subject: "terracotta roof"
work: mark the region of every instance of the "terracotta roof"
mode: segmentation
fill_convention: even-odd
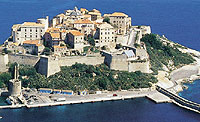
[[[84,36],[84,34],[79,32],[80,31],[74,30],[70,30],[72,31],[69,31],[72,35],[77,36]]]
[[[59,32],[65,33],[67,31],[64,29]]]
[[[60,33],[51,33],[51,37],[54,38],[60,38]]]
[[[22,43],[24,44],[28,44],[32,45],[41,46],[41,44],[39,42],[41,41],[37,40],[27,40]]]
[[[87,9],[83,8],[80,9],[81,12],[85,11],[89,11]]]
[[[34,22],[25,22],[21,25],[24,26],[44,26],[46,25]]]
[[[90,18],[92,16],[88,14],[84,14],[86,15],[82,15],[86,18]]]
[[[20,27],[19,26],[22,24],[16,24],[12,26],[12,29],[16,29]]]
[[[116,12],[112,14],[110,15],[112,16],[128,16],[125,14],[120,12]]]
[[[45,31],[48,32],[59,32],[61,30],[59,28],[55,28],[51,27],[52,28],[49,28]]]
[[[53,48],[66,48],[66,46],[53,46]]]
[[[73,23],[75,24],[93,24],[90,20],[86,19],[80,19],[82,20],[78,20]]]

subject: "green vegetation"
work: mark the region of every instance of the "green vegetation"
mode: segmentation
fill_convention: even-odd
[[[154,34],[147,34],[140,40],[142,41],[146,44],[147,50],[148,53],[150,57],[151,67],[151,69],[155,72],[153,73],[157,73],[158,70],[162,70],[162,68],[163,64],[167,66],[168,66],[170,60],[171,61],[172,61],[174,66],[177,67],[183,66],[184,65],[193,63],[195,61],[192,57],[192,56],[186,53],[182,53],[182,52],[178,50],[176,46],[172,46],[168,43],[166,44],[162,44],[164,43],[160,41],[160,37]]]
[[[12,78],[11,73],[7,72],[3,73],[0,73],[0,88],[2,88],[8,86],[8,83],[11,78]]]
[[[8,54],[12,52],[6,48],[5,47],[2,51],[2,53]]]
[[[88,41],[91,46],[95,46],[95,42],[94,38],[90,37],[88,37]]]
[[[44,54],[48,56],[49,54],[50,56],[51,49],[49,47],[45,47],[43,53],[44,51]]]
[[[106,22],[110,24],[110,18],[109,17],[105,17],[103,20],[103,22]]]
[[[45,88],[69,89],[76,91],[81,90],[87,89],[88,90],[116,90],[125,89],[125,90],[133,88],[145,88],[150,87],[152,83],[156,83],[157,79],[151,74],[146,74],[139,71],[135,72],[131,72],[110,70],[105,64],[103,64],[96,66],[81,64],[76,64],[69,67],[65,66],[66,67],[61,67],[61,71],[47,78],[44,76],[37,73],[33,67],[24,65],[20,65],[20,76],[19,78],[22,82],[23,87],[38,88],[44,87]],[[11,74],[9,73],[8,73],[3,75],[2,79],[6,81],[2,81],[6,83],[7,83],[11,78]],[[12,72],[14,67],[14,64],[12,64],[9,71]],[[6,77],[7,79],[3,78]]]

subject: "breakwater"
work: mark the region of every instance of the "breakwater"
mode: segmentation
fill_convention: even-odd
[[[162,93],[171,98],[173,103],[179,106],[195,112],[200,113],[200,104],[187,100],[169,91],[159,86],[156,86],[156,90]]]

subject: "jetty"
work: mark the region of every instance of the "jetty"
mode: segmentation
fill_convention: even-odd
[[[200,113],[200,104],[196,103],[192,101],[190,101],[186,99],[181,97],[176,94],[173,93],[168,90],[161,87],[157,85],[156,88],[156,90],[172,99],[172,102],[177,105],[181,107],[195,112]]]

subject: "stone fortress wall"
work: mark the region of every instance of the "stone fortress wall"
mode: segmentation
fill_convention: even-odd
[[[0,72],[4,72],[7,71],[6,65],[8,64],[9,60],[8,59],[8,55],[6,54],[4,55],[0,55]]]
[[[35,67],[38,72],[39,73],[48,77],[60,71],[61,70],[60,67],[63,66],[71,66],[76,63],[84,63],[88,65],[96,65],[104,63],[110,67],[111,69],[123,71],[127,71],[131,72],[138,71],[140,70],[141,72],[148,73],[149,71],[149,61],[143,62],[133,62],[127,61],[127,59],[125,55],[118,55],[114,56],[110,54],[104,54],[104,56],[99,55],[97,56],[79,56],[59,57],[58,58],[52,57],[40,56],[26,55],[14,54],[10,54],[8,55],[0,55],[0,67],[3,67],[1,69],[5,71],[5,68],[8,63],[15,63],[28,65],[35,66]],[[4,70],[3,68],[4,66]]]
[[[9,63],[15,63],[15,62],[19,64],[21,64],[35,66],[38,61],[39,61],[40,57],[39,56],[29,55],[14,54],[9,54],[8,57]]]
[[[56,73],[60,71],[61,70],[60,67],[63,66],[71,66],[76,63],[80,63],[84,64],[82,63],[89,65],[95,65],[102,64],[104,61],[104,57],[98,56],[99,57],[93,56],[95,57],[79,56],[71,56],[69,57],[61,57],[57,58],[49,57],[41,57],[39,63],[38,68],[38,72],[42,74],[47,76],[47,77]]]

